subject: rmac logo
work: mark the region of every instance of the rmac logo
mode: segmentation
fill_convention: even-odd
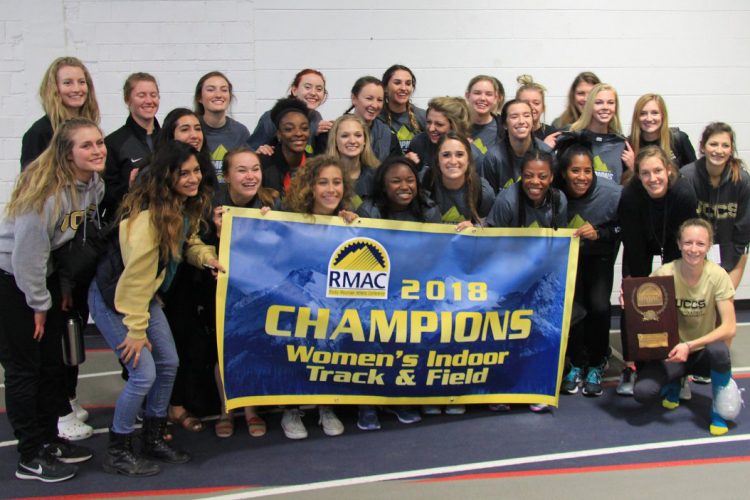
[[[327,297],[348,298],[386,299],[388,295],[388,288],[390,269],[390,262],[388,254],[383,245],[372,239],[359,237],[348,240],[343,243],[333,252],[328,266],[327,289]]]

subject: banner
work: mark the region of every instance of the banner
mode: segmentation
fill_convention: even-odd
[[[263,216],[259,210],[230,208],[224,214],[220,258],[228,270],[218,278],[217,321],[219,362],[229,409],[252,405],[311,404],[400,404],[539,403],[557,405],[577,270],[578,239],[567,229],[471,229],[458,234],[452,225],[426,224],[360,219],[348,226],[340,217],[308,216],[272,211]]]

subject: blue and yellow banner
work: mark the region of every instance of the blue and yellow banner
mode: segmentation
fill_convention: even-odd
[[[392,404],[541,403],[557,405],[573,297],[579,241],[566,229],[472,229],[457,234],[453,226],[360,219],[348,226],[340,217],[306,216],[272,211],[262,216],[259,210],[230,208],[224,214],[220,258],[229,272],[218,277],[217,318],[219,362],[229,409],[250,405],[302,404]]]

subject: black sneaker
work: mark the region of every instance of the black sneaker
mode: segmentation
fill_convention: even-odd
[[[62,463],[71,464],[87,461],[93,457],[93,453],[91,449],[63,441],[57,441],[46,446],[50,455]]]
[[[601,384],[602,374],[604,367],[603,365],[601,366],[597,366],[589,367],[585,380],[584,380],[582,393],[586,396],[593,397],[597,397],[602,395],[603,389]]]
[[[74,465],[66,464],[59,461],[55,458],[45,449],[37,457],[25,462],[19,461],[15,475],[17,478],[25,480],[37,480],[50,483],[63,481],[72,478],[77,472],[78,468]]]

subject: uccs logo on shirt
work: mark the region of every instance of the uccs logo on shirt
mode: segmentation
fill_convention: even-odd
[[[386,299],[388,295],[388,290],[390,270],[390,261],[387,251],[378,241],[368,238],[359,237],[350,239],[342,243],[333,253],[329,262],[326,297],[347,298]]]

